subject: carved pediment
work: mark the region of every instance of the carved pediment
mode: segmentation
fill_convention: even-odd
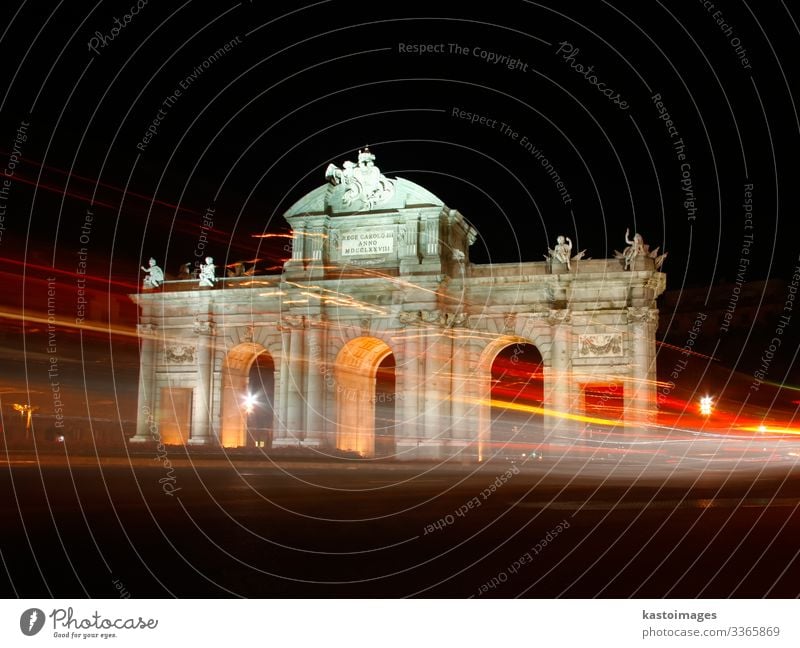
[[[166,347],[165,352],[165,358],[168,363],[179,364],[189,364],[194,363],[195,359],[196,349],[194,345],[190,344],[173,344]]]
[[[622,335],[618,333],[611,333],[607,334],[585,334],[579,336],[578,352],[580,357],[614,357],[623,355],[623,342]]]

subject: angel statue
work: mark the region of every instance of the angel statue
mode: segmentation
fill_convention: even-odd
[[[212,257],[205,257],[205,263],[200,265],[199,282],[199,286],[204,287],[213,287],[217,279],[215,273],[215,265]]]
[[[659,255],[659,247],[651,251],[648,244],[644,243],[643,237],[636,232],[632,240],[629,238],[630,234],[630,230],[626,229],[625,239],[628,246],[621,252],[615,250],[615,258],[620,259],[623,263],[624,270],[632,270],[635,266],[635,262],[636,258],[641,256],[653,259],[654,266],[656,270],[660,270],[667,256],[667,253]]]
[[[573,256],[572,255],[573,244],[570,238],[562,235],[558,235],[555,247],[552,249],[548,249],[548,255],[544,258],[549,258],[550,260],[565,264],[568,270],[572,270],[570,262],[574,260],[576,261],[583,258],[586,251],[584,250]]]
[[[641,255],[644,256],[647,251],[642,236],[638,233],[634,234],[633,240],[629,239],[630,231],[627,227],[625,235],[625,240],[628,245],[623,252],[623,260],[625,270],[629,270],[634,266],[634,262],[637,257]]]
[[[141,268],[146,274],[143,280],[143,288],[148,289],[154,289],[160,287],[164,280],[164,274],[162,269],[156,265],[156,260],[151,257],[148,262],[149,267],[140,266]]]

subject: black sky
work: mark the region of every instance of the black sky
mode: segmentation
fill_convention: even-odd
[[[798,208],[796,193],[799,124],[797,109],[799,11],[785,3],[711,2],[493,2],[474,6],[461,2],[147,3],[113,39],[91,51],[88,46],[96,31],[108,37],[136,0],[98,3],[9,3],[4,7],[0,167],[6,167],[22,124],[29,123],[9,192],[0,257],[66,268],[74,266],[87,207],[96,215],[88,246],[91,273],[136,278],[137,266],[152,254],[170,271],[194,255],[205,209],[216,208],[211,251],[219,260],[260,257],[279,264],[285,240],[274,239],[261,251],[251,233],[287,231],[281,213],[306,192],[323,183],[326,164],[355,158],[357,149],[369,144],[384,174],[404,176],[426,187],[473,222],[482,236],[473,248],[473,261],[540,260],[558,233],[566,234],[596,259],[623,247],[625,227],[641,232],[649,244],[667,249],[670,287],[711,284],[736,277],[746,236],[752,235],[746,278],[789,277],[799,258],[792,234]],[[524,137],[553,165],[571,199],[566,205],[552,176],[522,143]],[[744,186],[753,183],[753,230],[745,229]],[[652,98],[659,93],[679,135],[671,137]],[[454,117],[454,108],[496,120],[494,128]],[[489,62],[480,54],[520,59],[517,69]],[[137,148],[161,109],[163,115],[144,151]],[[439,50],[419,55],[399,51],[432,44]],[[619,94],[617,103],[604,96],[593,81]],[[204,67],[202,63],[227,43],[229,51]],[[187,86],[170,106],[164,104],[182,82]],[[679,160],[674,144],[682,139],[686,160]],[[690,183],[695,205],[683,205]],[[514,138],[499,129],[502,122],[519,134]]]

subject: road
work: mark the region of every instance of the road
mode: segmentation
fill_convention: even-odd
[[[48,455],[0,454],[0,503],[4,523],[0,541],[3,565],[0,591],[4,596],[117,597],[120,591],[133,597],[516,597],[724,597],[797,596],[800,592],[797,529],[800,483],[793,458],[695,463],[650,463],[546,458],[525,463],[491,462],[480,466],[296,460],[271,461],[262,457],[187,456],[175,450],[164,456],[144,448],[139,455],[98,457],[68,455],[69,448],[50,448]]]

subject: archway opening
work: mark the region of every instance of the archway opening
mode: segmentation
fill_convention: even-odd
[[[271,440],[273,413],[273,405],[275,397],[274,382],[275,365],[273,359],[264,347],[255,343],[242,343],[230,350],[225,359],[222,370],[222,396],[220,442],[224,447],[238,447],[259,445],[262,440],[265,448],[270,446],[266,441]]]
[[[337,414],[337,434],[336,447],[340,450],[356,453],[362,457],[369,458],[394,451],[394,403],[396,399],[394,357],[389,346],[378,338],[362,336],[349,341],[338,353],[335,363]],[[381,439],[376,439],[376,431]]]
[[[270,355],[266,353],[262,353],[255,358],[249,370],[247,390],[244,399],[246,418],[246,437],[245,442],[246,446],[270,448],[273,434],[275,365]]]
[[[502,348],[494,358],[491,368],[491,450],[489,454],[502,456],[506,455],[517,457],[528,453],[542,442],[544,435],[543,404],[544,396],[542,355],[534,344],[518,342]]]
[[[395,356],[390,353],[381,362],[376,371],[375,388],[375,457],[388,457],[395,455],[395,435],[396,415],[395,411],[396,395],[396,385]]]

